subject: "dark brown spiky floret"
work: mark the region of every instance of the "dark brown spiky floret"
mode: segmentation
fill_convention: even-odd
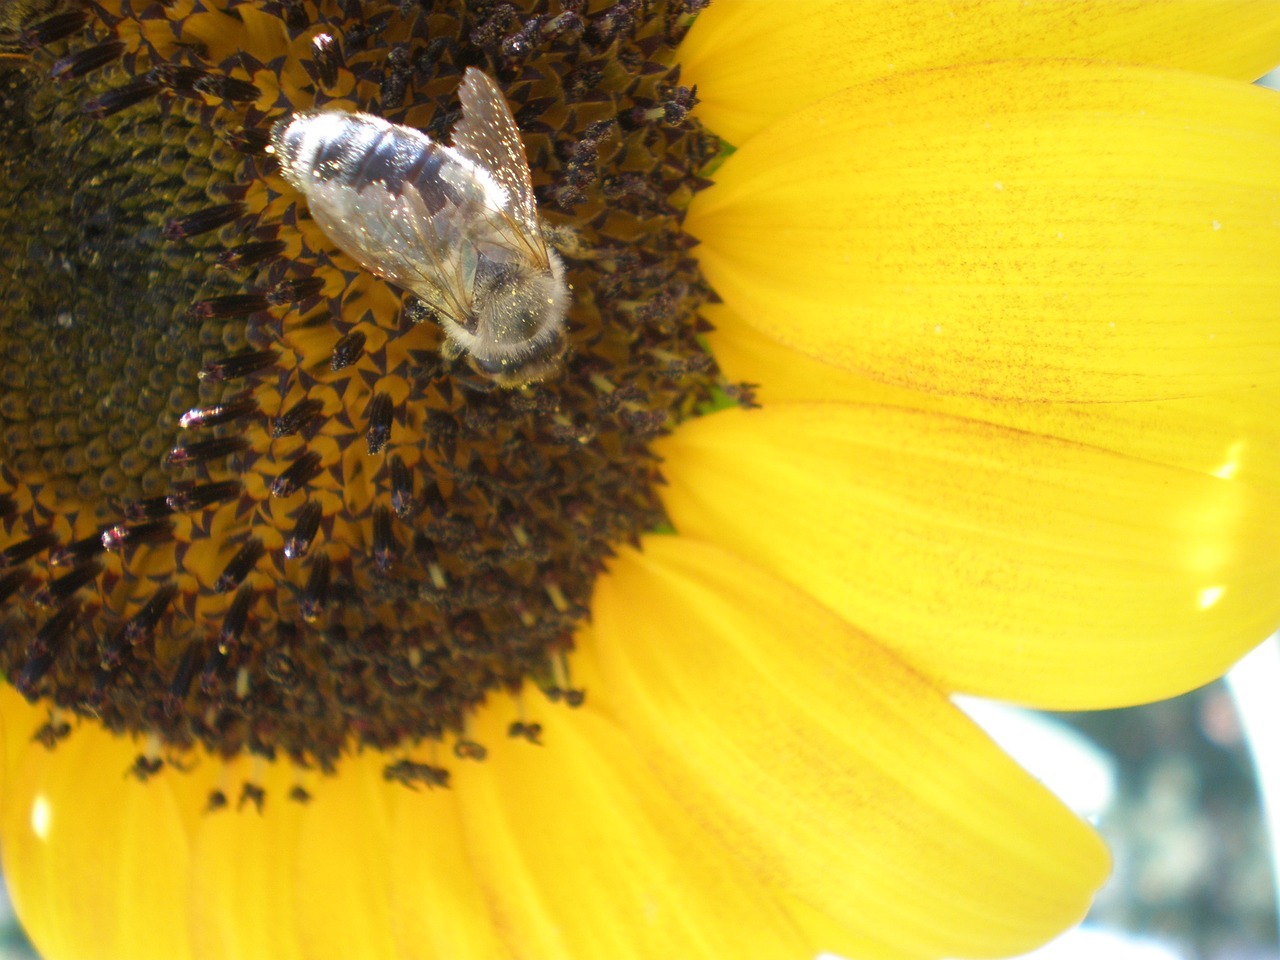
[[[664,522],[650,441],[712,398],[719,376],[698,342],[698,308],[709,294],[688,254],[680,216],[719,144],[692,119],[673,50],[693,15],[679,0],[472,2],[313,0],[99,0],[82,5],[27,4],[6,23],[0,165],[0,206],[9,211],[0,259],[7,285],[0,340],[0,668],[24,694],[122,731],[147,732],[177,751],[197,743],[227,756],[245,750],[327,768],[360,744],[388,750],[448,737],[458,757],[484,756],[465,736],[467,717],[490,690],[532,683],[580,702],[563,673],[563,656],[612,547]],[[462,70],[474,64],[498,78],[522,127],[545,219],[570,230],[571,348],[563,374],[523,391],[493,390],[439,356],[440,333],[401,292],[362,272],[318,230],[263,151],[271,124],[286,113],[334,101],[449,137]],[[448,772],[415,758],[388,764],[389,778],[440,785]],[[532,721],[512,734],[537,740]]]

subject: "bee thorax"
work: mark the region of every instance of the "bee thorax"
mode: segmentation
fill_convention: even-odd
[[[515,386],[544,378],[556,368],[565,350],[564,319],[569,303],[569,293],[559,258],[550,252],[548,269],[541,270],[523,261],[496,263],[482,259],[477,267],[474,308],[467,327],[445,325],[450,338],[467,356],[476,370],[506,386]]]

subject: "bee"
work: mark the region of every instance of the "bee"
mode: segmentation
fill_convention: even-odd
[[[495,81],[479,69],[467,68],[458,93],[463,112],[446,147],[417,130],[362,113],[304,111],[282,119],[272,129],[272,145],[286,180],[306,196],[313,217],[329,238],[371,272],[408,290],[431,309],[446,333],[442,352],[449,361],[463,356],[476,372],[509,389],[547,378],[558,369],[566,349],[565,316],[571,299],[562,261],[548,246],[536,206],[528,160],[511,110]]]

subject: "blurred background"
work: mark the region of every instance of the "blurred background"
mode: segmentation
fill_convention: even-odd
[[[1274,637],[1244,660],[1223,680],[1173,700],[1125,710],[1050,715],[965,700],[958,701],[1004,747],[1101,832],[1112,851],[1115,869],[1082,927],[1030,956],[1041,960],[1280,960],[1277,916],[1275,847],[1280,771],[1280,647]]]

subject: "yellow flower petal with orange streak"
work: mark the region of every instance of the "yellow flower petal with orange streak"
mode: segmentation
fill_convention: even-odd
[[[587,645],[600,660],[610,704],[661,778],[700,820],[732,841],[734,854],[780,889],[833,918],[855,936],[909,956],[994,956],[1027,950],[1078,918],[1106,872],[1107,858],[1099,839],[956,710],[939,688],[805,594],[722,549],[681,536],[645,538],[643,554],[626,549],[598,584],[592,611],[598,643]]]
[[[930,0],[794,0],[785,4],[760,0],[720,0],[700,15],[680,49],[685,79],[698,85],[700,119],[730,142],[741,145],[772,122],[838,90],[888,74],[981,61],[1035,58],[1078,58],[1161,65],[1252,81],[1280,63],[1280,4],[1218,0],[1190,2],[1118,2],[1114,0],[982,0],[945,4]]]
[[[190,854],[183,817],[169,781],[180,775],[167,771],[145,784],[125,775],[138,751],[137,745],[87,724],[51,752],[32,741],[11,764],[3,808],[3,872],[25,929],[44,960],[84,960],[88,958],[143,960],[189,960],[193,957],[188,920]],[[10,687],[0,691],[7,725],[31,719],[30,730],[38,726],[42,713],[29,707]]]
[[[1280,490],[1280,383],[1178,399],[1122,403],[1020,403],[930,394],[887,385],[795,352],[761,333],[719,303],[703,309],[716,330],[707,337],[718,364],[730,382],[751,382],[757,401],[767,406],[776,402],[825,400],[898,405],[976,419],[1050,437],[1056,437],[1143,459]]]
[[[662,496],[678,531],[715,541],[796,583],[944,687],[1038,706],[1065,708],[1120,706],[1174,695],[1211,680],[1279,624],[1280,516],[1274,491],[994,425],[917,410],[854,404],[780,404],[755,412],[728,411],[687,425],[659,446],[670,484]]]
[[[1061,62],[1024,62],[968,66],[902,76],[842,92],[778,123],[729,158],[716,174],[717,185],[694,198],[686,228],[704,242],[695,250],[710,282],[732,309],[776,340],[883,382],[933,392],[1039,401],[1161,399],[1250,386],[1280,377],[1280,339],[1274,319],[1280,288],[1280,95],[1215,78],[1148,68]]]
[[[404,960],[445,960],[456,957],[471,960],[509,960],[516,955],[502,945],[493,926],[489,906],[467,852],[455,790],[411,791],[400,787],[391,795],[393,844],[388,856],[392,888],[392,926]]]
[[[892,403],[905,406],[931,408],[953,398],[939,397],[885,384],[799,352],[761,332],[723,303],[706,304],[700,311],[715,329],[705,336],[719,367],[730,383],[750,383],[757,401],[766,406],[781,401],[801,400],[806,401],[830,400],[843,402]]]
[[[814,953],[755,875],[733,861],[728,849],[713,838],[717,824],[693,822],[658,781],[608,715],[612,711],[596,682],[579,675],[575,657],[575,679],[589,689],[585,708],[540,710],[536,718],[543,725],[542,747],[506,737],[507,724],[521,715],[511,703],[495,697],[479,717],[475,737],[491,748],[484,763],[456,765],[452,776],[471,856],[491,900],[495,924],[514,956],[543,960],[687,958],[697,960],[750,957],[754,960],[796,960]]]

